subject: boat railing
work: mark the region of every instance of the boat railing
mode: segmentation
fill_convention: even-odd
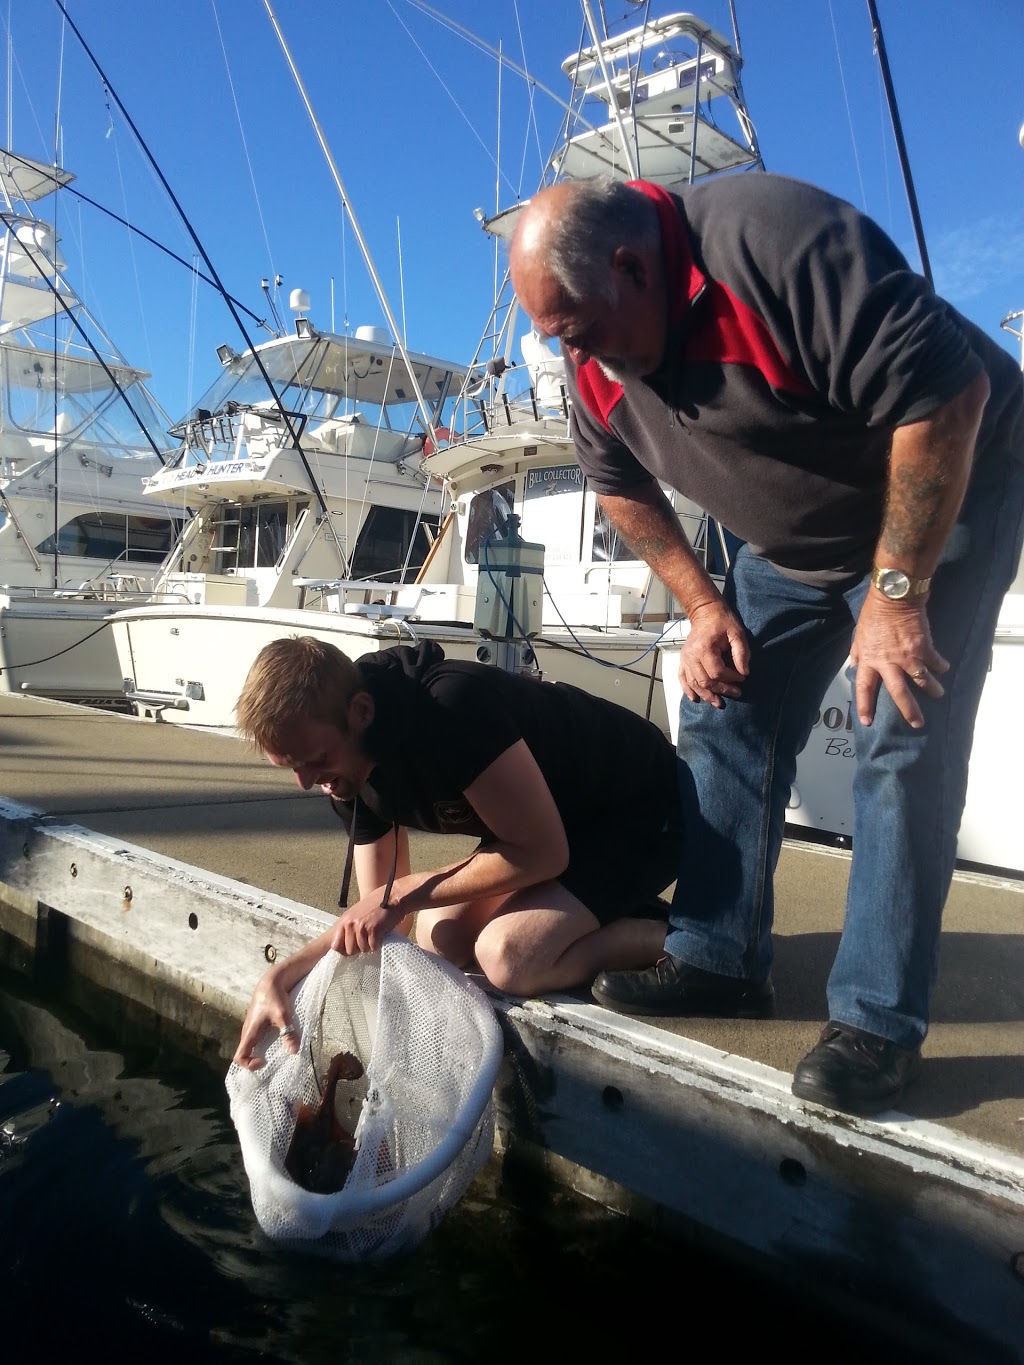
[[[299,608],[341,614],[346,613],[402,619],[416,614],[423,599],[436,595],[436,590],[425,586],[377,579],[313,578],[294,577],[292,583],[299,591]],[[411,590],[416,596],[399,605],[396,598],[400,592],[407,600]],[[349,600],[351,595],[357,597],[361,595],[362,600]]]
[[[521,386],[488,384],[464,397],[456,427],[460,429],[458,440],[468,441],[509,431],[517,431],[533,426],[542,426],[547,430],[553,425],[568,432],[569,400],[564,382],[560,382],[555,390],[528,382]],[[451,435],[448,444],[456,444],[456,438]]]
[[[308,414],[269,407],[261,404],[246,404],[229,401],[215,412],[200,408],[171,431],[180,441],[179,449],[168,463],[167,469],[181,468],[191,464],[204,465],[218,461],[242,459],[246,454],[257,457],[269,453],[270,444],[281,445],[290,425],[299,440],[309,419]]]
[[[157,592],[139,583],[134,585],[107,580],[94,579],[84,581],[77,585],[54,589],[36,585],[0,584],[0,593],[12,600],[23,601],[44,601],[70,603],[110,603],[118,605],[134,605],[159,601],[189,601],[186,595],[178,593]]]

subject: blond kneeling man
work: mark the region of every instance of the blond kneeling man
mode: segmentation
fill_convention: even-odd
[[[462,967],[475,964],[498,989],[525,996],[588,984],[600,970],[650,966],[662,955],[666,924],[658,894],[675,880],[680,831],[675,753],[658,728],[623,708],[564,684],[536,681],[473,662],[447,661],[435,643],[389,649],[352,661],[327,642],[295,637],[273,641],[256,657],[236,708],[238,727],[276,766],[292,769],[302,789],[321,788],[349,826],[360,897],[327,932],[263,975],[249,1007],[235,1061],[257,1067],[252,1047],[268,1026],[282,1030],[295,1048],[288,992],[331,947],[345,954],[375,950],[385,934],[414,922],[416,943]],[[468,857],[432,871],[411,873],[407,830],[474,836],[480,841]]]

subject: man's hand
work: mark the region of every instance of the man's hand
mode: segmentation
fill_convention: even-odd
[[[737,698],[741,695],[741,684],[749,672],[750,652],[745,630],[739,618],[717,597],[690,612],[691,629],[682,647],[679,665],[679,678],[684,693],[690,701],[705,701],[718,708],[722,707],[724,697]]]
[[[376,891],[373,895],[363,898],[343,913],[337,921],[331,939],[331,947],[347,957],[362,952],[374,951],[379,947],[384,936],[395,928],[403,917],[404,912],[398,906],[382,907],[380,903],[380,892]]]
[[[916,729],[924,727],[924,718],[914,694],[915,687],[933,699],[942,698],[944,690],[936,675],[945,673],[950,665],[933,647],[924,601],[917,599],[911,603],[889,601],[871,589],[868,593],[859,617],[850,654],[851,662],[856,666],[855,695],[857,714],[862,724],[870,726],[874,717],[879,687],[884,685],[901,713],[911,727]]]
[[[250,1070],[258,1070],[263,1064],[263,1059],[253,1055],[253,1049],[268,1027],[273,1027],[282,1031],[284,1048],[293,1054],[298,1052],[299,1042],[298,1035],[294,1028],[288,991],[284,987],[276,970],[271,968],[258,982],[244,1020],[240,1038],[233,1060],[236,1064]]]

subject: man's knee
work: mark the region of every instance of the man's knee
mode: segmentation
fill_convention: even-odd
[[[479,937],[476,944],[476,960],[482,972],[496,989],[513,994],[524,994],[527,989],[521,956],[516,950],[510,935],[501,931],[496,931],[496,926],[492,925]]]

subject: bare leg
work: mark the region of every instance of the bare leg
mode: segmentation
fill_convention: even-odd
[[[415,927],[415,941],[420,948],[443,957],[460,967],[466,967],[473,959],[475,942],[484,927],[500,910],[509,897],[504,894],[496,897],[417,912]]]
[[[476,957],[482,971],[496,988],[523,996],[587,984],[601,970],[617,970],[651,966],[663,955],[666,921],[625,917],[602,926],[589,909],[558,882],[550,882],[512,894],[487,920],[476,939]]]

